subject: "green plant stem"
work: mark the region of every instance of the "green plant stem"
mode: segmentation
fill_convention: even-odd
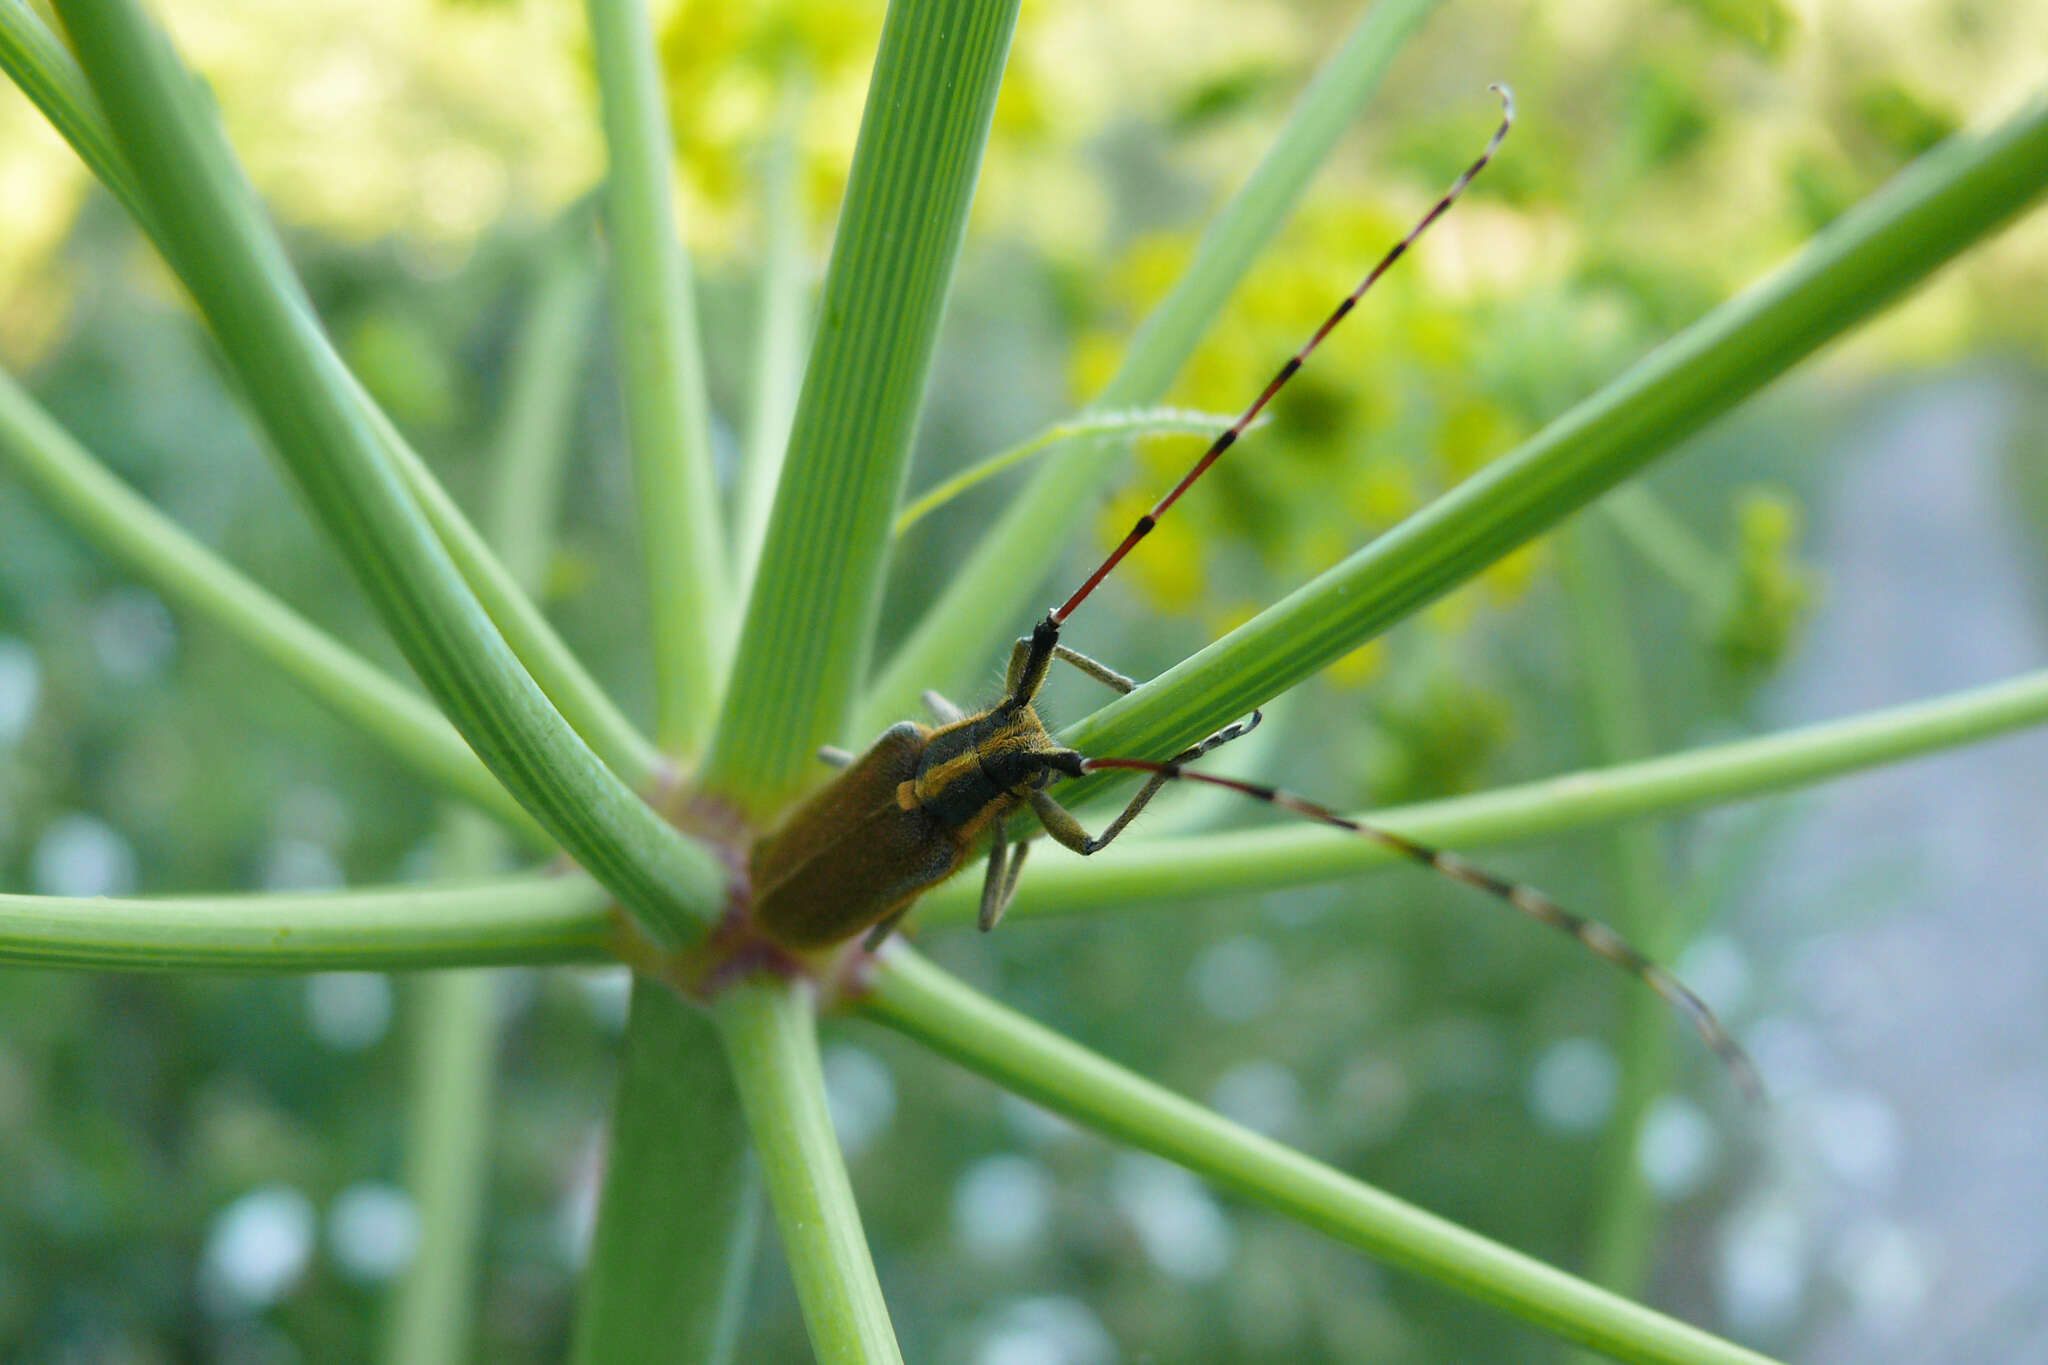
[[[495,430],[486,523],[504,569],[523,593],[537,593],[556,545],[556,525],[576,403],[581,384],[598,281],[580,232],[574,242],[558,239],[545,245],[528,313],[513,346],[505,388],[506,400]]]
[[[749,1152],[739,1097],[710,1022],[660,984],[641,979],[634,983],[620,1084],[591,1256],[581,1289],[572,1359],[580,1365],[635,1365],[677,1361],[721,1365],[732,1358],[761,1219],[758,1172]]]
[[[759,979],[730,988],[715,1004],[712,1015],[724,1043],[819,1365],[864,1365],[901,1360],[827,1108],[810,991],[801,983]]]
[[[75,59],[28,0],[0,0],[0,67],[45,116],[101,181],[141,223],[148,223],[148,212],[138,185],[128,171]]]
[[[1628,543],[1631,549],[1694,601],[1696,607],[1711,618],[1725,609],[1735,587],[1733,566],[1706,544],[1642,483],[1617,488],[1600,501],[1599,508]]]
[[[580,875],[532,875],[479,881],[302,894],[266,893],[184,897],[80,898],[0,894],[0,963],[99,970],[284,972],[346,970],[398,971],[454,966],[611,961],[616,928],[605,889]]]
[[[804,204],[799,177],[798,123],[809,89],[800,71],[784,71],[782,109],[766,153],[762,177],[762,256],[755,311],[757,334],[753,363],[752,390],[734,514],[734,564],[738,582],[736,600],[744,601],[749,596],[769,522],[803,376],[809,297]]]
[[[1315,78],[1269,152],[1207,228],[1189,268],[1142,325],[1122,363],[1091,407],[1112,410],[1155,404],[1217,318],[1224,304],[1291,212],[1309,182],[1371,94],[1402,44],[1434,6],[1434,0],[1379,0]],[[915,711],[921,690],[957,691],[964,681],[980,676],[1004,640],[1029,629],[1027,604],[1071,536],[1078,509],[1090,506],[1124,466],[1118,443],[1106,440],[1080,443],[1043,466],[960,567],[948,575],[944,590],[865,694],[852,738],[864,740]]]
[[[12,377],[0,371],[0,457],[77,530],[173,602],[229,632],[439,790],[476,806],[539,842],[539,829],[429,703],[341,644],[235,570],[156,511],[80,447]]]
[[[888,11],[819,311],[819,320],[732,678],[702,783],[758,818],[776,810],[816,776],[816,750],[845,737],[853,694],[866,672],[878,611],[890,516],[900,489],[1016,15],[1018,0],[894,0]]]
[[[1820,233],[1785,267],[1701,319],[1506,456],[1231,634],[1063,733],[1064,740],[1086,754],[1152,756],[1170,753],[1284,691],[1562,520],[1885,304],[2032,203],[2048,183],[2048,99],[2041,99],[1997,129],[1951,139]],[[1090,777],[1068,791],[1070,800],[1083,800],[1102,783]]]
[[[1212,437],[1231,423],[1235,414],[1214,414],[1186,409],[1161,407],[1089,413],[1049,426],[1023,441],[986,458],[933,486],[908,504],[896,517],[891,534],[899,537],[924,517],[982,482],[1064,442],[1092,436],[1120,435],[1128,437],[1182,434]],[[1263,417],[1253,426],[1264,425]]]
[[[1650,991],[1629,990],[1621,998],[1622,1019],[1616,1037],[1620,1064],[1615,1100],[1596,1160],[1587,1277],[1620,1293],[1636,1294],[1645,1279],[1653,1246],[1655,1211],[1635,1157],[1642,1125],[1669,1073],[1671,1048],[1669,1011]],[[1644,679],[1606,525],[1590,520],[1572,527],[1561,539],[1561,561],[1585,694],[1584,706],[1593,757],[1612,766],[1641,757],[1652,748]],[[1668,911],[1673,881],[1657,827],[1645,820],[1617,822],[1605,832],[1614,893],[1609,923],[1657,961],[1669,963],[1682,942],[1680,924]]]
[[[160,227],[170,260],[191,291],[271,436],[419,675],[483,762],[548,832],[664,942],[692,936],[723,904],[724,874],[714,855],[664,822],[589,749],[519,664],[425,519],[353,397],[353,382],[336,359],[204,96],[134,0],[66,0],[60,8],[80,61]]]
[[[554,230],[559,240],[548,248],[530,319],[514,351],[507,387],[511,399],[495,434],[498,471],[487,516],[494,531],[488,543],[366,394],[362,400],[425,515],[513,651],[562,714],[608,766],[630,785],[643,790],[668,774],[668,764],[654,745],[621,711],[554,630],[536,604],[546,567],[540,549],[554,545],[552,526],[575,406],[585,371],[597,284],[580,214],[572,214]]]
[[[1473,795],[1360,814],[1363,820],[1438,846],[1464,848],[1527,839],[1568,829],[1759,796],[1989,738],[2048,720],[2048,669],[2000,683],[1753,739],[1686,751],[1610,768],[1586,770]],[[1110,853],[1090,859],[1045,857],[1033,860],[1010,915],[1072,913],[1232,892],[1316,884],[1401,860],[1379,846],[1322,826],[1294,825],[1121,843]],[[919,905],[925,923],[972,920],[979,890],[963,879],[940,886]]]
[[[567,720],[625,781],[640,786],[666,771],[652,744],[637,732],[564,645],[530,598],[512,586],[511,578],[394,425],[350,374],[348,398],[377,434],[463,574],[512,649]],[[173,251],[122,157],[98,103],[76,62],[35,12],[16,0],[0,0],[0,66],[25,90],[94,173],[120,200],[170,260]],[[311,340],[326,348],[326,336],[316,333]]]
[[[497,1051],[495,982],[487,971],[429,973],[415,986],[414,1052],[408,1099],[407,1184],[419,1212],[421,1235],[417,1253],[397,1288],[384,1354],[391,1365],[454,1365],[470,1356],[479,1242],[491,1152],[492,1073]],[[570,420],[583,369],[579,362],[596,288],[583,240],[558,233],[544,242],[533,302],[517,340],[494,452],[489,524],[505,570],[526,587],[538,583],[551,552]],[[498,870],[508,852],[494,830],[459,809],[446,816],[439,863],[447,875],[483,875]]]
[[[405,1185],[418,1212],[419,1243],[393,1301],[383,1358],[392,1365],[453,1365],[468,1358],[473,1331],[477,1263],[491,1145],[492,1072],[497,1050],[496,976],[485,969],[424,973],[412,983],[413,1049],[408,1093]],[[506,852],[496,830],[466,812],[454,810],[446,821],[440,864],[450,875],[487,875]]]
[[[981,995],[899,944],[883,958],[861,1011],[1017,1093],[1114,1138],[1160,1155],[1236,1193],[1407,1270],[1571,1340],[1628,1361],[1695,1365],[1724,1362],[1758,1365],[1766,1358],[1635,1304],[1424,1212],[1173,1094]]]
[[[712,461],[709,419],[690,265],[677,234],[671,180],[673,149],[654,37],[644,0],[589,0],[588,8],[609,164],[606,181],[606,219],[613,247],[612,308],[623,371],[627,424],[635,456],[636,496],[650,610],[659,745],[673,753],[692,754],[700,749],[713,716],[731,645],[729,590]]]
[[[419,1025],[414,1034],[405,1185],[419,1214],[419,1243],[396,1298],[383,1359],[395,1365],[441,1365],[468,1359],[474,1330],[477,1266],[491,1135],[491,1068],[496,1056],[497,976],[486,969],[426,973],[412,984],[411,998]]]
[[[414,450],[366,394],[359,405],[386,454],[460,574],[521,665],[574,731],[624,783],[641,790],[667,773],[669,765],[650,740],[637,729],[587,671]]]

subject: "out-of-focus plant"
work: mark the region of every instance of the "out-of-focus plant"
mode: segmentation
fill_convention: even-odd
[[[0,952],[21,965],[267,971],[623,961],[636,968],[622,1086],[577,1330],[580,1359],[701,1358],[731,1351],[752,1258],[759,1176],[819,1359],[887,1361],[900,1355],[824,1098],[817,1014],[854,1010],[1045,1105],[1402,1268],[1566,1338],[1632,1361],[1755,1361],[1762,1358],[1411,1206],[1175,1095],[1002,1006],[901,944],[805,959],[777,954],[748,924],[748,844],[820,778],[814,753],[902,712],[911,677],[948,688],[1015,631],[1068,526],[1113,477],[1114,430],[1045,456],[977,551],[945,566],[943,590],[888,664],[870,667],[894,515],[990,126],[1032,142],[1065,108],[1029,61],[1008,112],[997,101],[1017,8],[981,0],[894,7],[885,22],[808,358],[755,409],[773,431],[747,451],[781,471],[758,537],[719,503],[691,271],[676,234],[662,68],[696,100],[687,127],[729,131],[691,148],[697,196],[714,204],[739,192],[734,150],[768,123],[791,68],[829,103],[859,51],[851,14],[792,6],[743,23],[694,5],[672,19],[665,45],[637,4],[591,0],[592,55],[602,102],[614,310],[647,569],[657,735],[646,738],[560,641],[525,591],[537,567],[501,561],[440,488],[372,393],[430,427],[457,408],[405,327],[370,321],[347,338],[366,385],[326,335],[199,84],[132,0],[62,0],[69,48],[24,4],[3,0],[0,61],[123,203],[195,301],[243,395],[432,700],[428,702],[240,576],[129,491],[11,381],[0,381],[0,446],[21,478],[166,596],[260,651],[437,789],[477,807],[550,860],[519,875],[368,890],[182,898],[0,896]],[[1553,138],[1431,247],[1490,282],[1462,294],[1439,269],[1394,279],[1354,350],[1274,416],[1267,461],[1235,461],[1215,508],[1268,508],[1239,527],[1282,577],[1323,568],[1361,523],[1387,531],[1144,687],[1064,731],[1083,752],[1167,753],[1344,658],[1457,585],[1484,576],[1512,599],[1532,569],[1521,547],[2021,213],[2048,185],[2048,104],[1951,141],[1932,102],[1879,91],[1849,102],[1881,160],[1926,153],[1816,236],[1779,272],[1697,317],[1681,300],[1751,272],[1719,255],[1695,275],[1644,267],[1661,235],[1620,231],[1609,212],[1641,169],[1715,155],[1717,91],[1695,89],[1674,57],[1646,77],[1636,154],[1613,165],[1560,152]],[[2048,717],[2048,677],[1739,743],[1647,760],[1618,723],[1602,769],[1384,816],[1415,836],[1469,844],[1733,798],[1978,738]],[[1077,363],[1086,399],[1119,414],[1158,403],[1428,6],[1391,0],[1344,38],[1257,169],[1182,264],[1147,240],[1130,257],[1172,280],[1115,364]],[[1316,881],[1384,860],[1384,850],[1314,829],[1155,841],[1124,856],[1034,870],[1025,909],[1077,909]],[[1804,592],[1783,559],[1789,518],[1752,502],[1726,590],[1742,658],[1775,653]],[[1233,392],[1297,309],[1321,310],[1330,286],[1287,258],[1249,294],[1275,311],[1194,362],[1203,392]],[[1244,105],[1263,29],[1246,18],[1194,46],[1219,72],[1181,112],[1195,126]],[[1760,3],[1695,5],[1689,17],[1769,58],[1788,49],[1790,16]],[[1344,258],[1404,219],[1399,204],[1309,218],[1303,261]],[[1416,715],[1449,763],[1482,744],[1484,704]],[[1198,520],[1153,558],[1181,564],[1150,591],[1190,601],[1206,581]],[[1403,132],[1393,158],[1443,180],[1449,120]],[[1353,416],[1382,432],[1395,457],[1333,461]],[[479,1126],[443,1106],[425,1145],[448,1164]],[[1541,187],[1585,212],[1584,243],[1556,242]],[[1615,26],[1590,44],[1612,59],[1660,40]],[[463,1239],[445,1238],[431,1265],[446,1286],[462,1279]],[[1684,318],[1684,328],[1602,387],[1588,383]],[[534,535],[534,500],[507,499],[493,522]],[[1611,649],[1616,628],[1589,597],[1588,652]],[[1505,282],[1544,259],[1525,312]],[[962,912],[957,884],[929,898],[932,921]],[[1556,108],[1571,109],[1569,59],[1551,73]],[[478,1028],[475,998],[441,1027]],[[1599,730],[1627,700],[1593,698]],[[502,471],[500,491],[548,482]],[[1610,580],[1593,550],[1574,571]]]

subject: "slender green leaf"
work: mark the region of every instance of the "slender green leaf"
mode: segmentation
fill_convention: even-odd
[[[2048,184],[2048,98],[1995,129],[1954,140],[1928,155],[1817,236],[1785,267],[1701,319],[1509,454],[1223,639],[1065,732],[1063,739],[1087,754],[1151,756],[1170,753],[1287,689],[1574,512],[1889,302],[2031,204]],[[1102,784],[1091,777],[1068,792],[1079,801]]]
[[[538,840],[538,828],[430,704],[261,589],[165,518],[82,449],[10,376],[0,371],[0,457],[84,536],[123,562],[168,599],[227,630],[385,748],[403,764],[450,796],[471,803]]]
[[[817,748],[844,739],[853,692],[866,671],[877,615],[890,516],[898,496],[1017,10],[1017,0],[895,0],[888,12],[819,312],[819,320],[735,667],[703,783],[757,817],[775,810],[815,777]]]
[[[714,1006],[713,1015],[726,1049],[819,1365],[868,1365],[901,1360],[827,1108],[810,994],[805,984],[760,979],[730,988]]]
[[[2006,682],[1744,741],[1696,749],[1605,769],[1591,769],[1469,796],[1363,813],[1358,818],[1430,844],[1470,848],[1663,812],[1745,799],[1990,738],[2048,720],[2048,670]],[[1399,860],[1386,849],[1324,826],[1298,824],[1166,839],[1131,839],[1092,859],[1046,856],[1032,861],[1010,915],[1073,913],[1232,892],[1317,884]],[[937,888],[918,907],[924,923],[973,920],[979,888],[963,877]]]
[[[605,889],[581,876],[533,875],[468,882],[301,894],[266,893],[184,897],[79,898],[0,894],[0,963],[99,970],[289,972],[339,970],[399,971],[452,966],[610,961],[618,928]]]
[[[731,1358],[760,1224],[759,1175],[747,1145],[740,1101],[713,1028],[701,1014],[660,984],[641,979],[634,983],[620,1083],[591,1258],[584,1278],[571,1357],[579,1365],[627,1365],[687,1362],[717,1365]]]
[[[1180,408],[1156,407],[1084,414],[1048,427],[1026,440],[997,453],[944,480],[913,500],[896,518],[892,533],[900,537],[919,520],[986,480],[1064,442],[1084,437],[1114,435],[1131,437],[1185,434],[1211,437],[1231,424],[1235,414],[1215,414]],[[1263,417],[1254,426],[1264,425]]]
[[[484,763],[555,838],[657,934],[670,941],[692,933],[722,906],[724,874],[715,856],[665,823],[607,768],[559,714],[514,657],[416,505],[354,397],[354,383],[328,346],[278,241],[222,137],[214,110],[135,0],[69,0],[60,8],[84,68],[147,199],[173,265],[194,295],[270,434],[423,680]]]
[[[657,706],[656,738],[663,747],[682,754],[699,751],[712,721],[731,643],[726,562],[712,463],[709,419],[690,264],[677,234],[671,180],[673,149],[652,29],[644,0],[590,0],[588,5],[607,148],[606,215],[613,248],[612,309],[624,371],[625,409],[635,459],[636,491],[650,610]]]
[[[1122,409],[1156,403],[1219,314],[1221,308],[1286,219],[1313,176],[1379,83],[1393,56],[1434,5],[1434,0],[1379,0],[1319,73],[1264,159],[1207,229],[1189,269],[1141,327],[1117,373],[1094,402],[1097,408]],[[964,680],[979,676],[1003,640],[1029,628],[1025,607],[1057,559],[1077,518],[1124,466],[1112,441],[1078,443],[1038,471],[960,568],[949,574],[943,593],[889,662],[862,702],[853,738],[866,739],[913,712],[922,689],[956,690]]]
[[[638,733],[572,655],[530,599],[513,586],[510,577],[394,425],[351,375],[349,395],[385,446],[457,564],[513,650],[551,700],[608,764],[628,782],[641,786],[665,774],[665,765],[649,741]],[[119,197],[148,235],[171,254],[121,154],[95,97],[69,52],[22,0],[0,0],[0,66],[29,94],[102,182]],[[326,347],[324,333],[314,339]]]
[[[1010,1090],[1115,1138],[1172,1160],[1234,1193],[1285,1214],[1393,1265],[1622,1360],[1680,1365],[1764,1365],[1764,1357],[1629,1301],[1436,1217],[1197,1106],[983,996],[898,944],[884,958],[862,1011]]]

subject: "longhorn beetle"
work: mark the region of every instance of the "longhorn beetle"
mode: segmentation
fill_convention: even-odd
[[[971,715],[933,691],[923,696],[939,725],[898,722],[860,757],[832,748],[820,756],[844,770],[755,845],[750,864],[755,919],[768,934],[793,949],[824,948],[867,930],[866,948],[876,949],[924,891],[953,875],[984,836],[989,850],[978,914],[982,930],[993,929],[1012,898],[1029,846],[1006,838],[1006,821],[1027,805],[1053,840],[1086,857],[1110,845],[1169,780],[1191,781],[1233,790],[1376,842],[1427,868],[1467,884],[1576,939],[1585,948],[1638,978],[1689,1021],[1749,1093],[1760,1090],[1754,1066],[1700,998],[1609,927],[1574,914],[1538,890],[1495,876],[1458,857],[1345,817],[1283,790],[1186,769],[1185,764],[1248,733],[1260,722],[1257,711],[1167,760],[1087,756],[1055,743],[1035,710],[1036,698],[1055,659],[1123,694],[1135,690],[1135,681],[1060,643],[1064,623],[1185,492],[1230,448],[1369,289],[1452,204],[1492,158],[1513,124],[1511,92],[1496,84],[1503,116],[1483,151],[1417,224],[1379,260],[1236,419],[1067,599],[1013,646],[1002,699]],[[1099,836],[1092,836],[1046,789],[1056,781],[1114,769],[1144,773],[1149,779]]]

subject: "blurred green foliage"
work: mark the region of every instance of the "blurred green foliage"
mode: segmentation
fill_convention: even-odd
[[[1492,119],[1485,83],[1511,80],[1526,114],[1501,163],[1293,387],[1271,424],[1151,541],[1089,631],[1146,676],[1467,475],[1828,220],[1945,133],[2011,99],[2044,6],[1924,0],[1865,27],[1814,4],[1713,0],[1646,6],[1546,0],[1497,11],[1447,10],[1401,62],[1384,98],[1177,384],[1170,401],[1217,409],[1245,398],[1478,147]],[[339,1033],[319,1001],[377,998],[364,983],[11,974],[0,1005],[0,1299],[0,1354],[12,1359],[358,1360],[374,1350],[383,1287],[349,1272],[329,1237],[341,1192],[399,1174],[403,1024]],[[940,959],[1052,1026],[1447,1216],[1568,1267],[1583,1256],[1593,1133],[1546,1123],[1528,1090],[1553,1044],[1610,1031],[1617,986],[1564,948],[1492,921],[1461,892],[1412,877],[1094,923],[1022,924],[993,941],[935,941]],[[584,43],[573,6],[524,3],[172,10],[296,241],[299,264],[352,364],[471,507],[542,225],[596,173]],[[966,1361],[1017,1317],[1076,1300],[1110,1338],[1168,1361],[1537,1359],[1529,1337],[1275,1219],[1218,1206],[871,1029],[847,1027],[827,1053],[857,1126],[855,1181],[909,1357]],[[929,483],[1085,401],[1351,9],[1333,4],[1057,0],[1028,14],[998,118],[962,290],[952,305],[914,482]],[[85,864],[149,892],[396,879],[431,865],[434,804],[318,710],[203,629],[189,630],[0,481],[0,641],[33,658],[34,702],[20,733],[0,733],[0,886],[51,890],[53,831],[84,829]],[[7,105],[0,178],[29,210],[0,245],[0,345],[80,439],[179,521],[312,617],[396,668],[360,600],[270,468],[196,329],[102,200],[73,215],[77,178]],[[1802,382],[1712,433],[1655,487],[1726,587],[1713,604],[1653,569],[1630,582],[1659,742],[1675,746],[1741,718],[1754,682],[1790,652],[1818,586],[1801,563],[1800,495],[1865,376],[2002,349],[2037,367],[2048,238],[2038,221],[1976,258]],[[1259,767],[1342,807],[1433,795],[1585,761],[1557,591],[1539,547],[1350,660],[1281,710]],[[792,83],[819,249],[851,148],[879,6],[684,0],[665,16],[664,46],[723,444],[746,395],[754,162]],[[480,1358],[558,1359],[575,1275],[574,1211],[595,1153],[624,997],[585,976],[505,973],[504,1103],[496,1125]],[[647,695],[615,390],[607,360],[590,382],[548,605],[597,673],[640,715]],[[269,1304],[206,1289],[224,1208],[271,1185],[298,1191],[320,1220],[307,1271]],[[916,529],[884,629],[899,633],[995,500],[998,484]],[[1610,896],[1593,839],[1513,855],[1509,868],[1588,908]],[[1075,529],[1091,546],[1116,532],[1191,455],[1186,439],[1146,442],[1124,495]],[[744,1360],[807,1358],[784,1272],[763,1268]],[[1229,1270],[1162,1259],[1147,1217],[1215,1218]],[[1007,1240],[974,1221],[981,1207],[1044,1213]],[[1662,1296],[1691,1311],[1708,1288],[1681,1265]],[[1722,1171],[1674,1212],[1710,1209]]]

